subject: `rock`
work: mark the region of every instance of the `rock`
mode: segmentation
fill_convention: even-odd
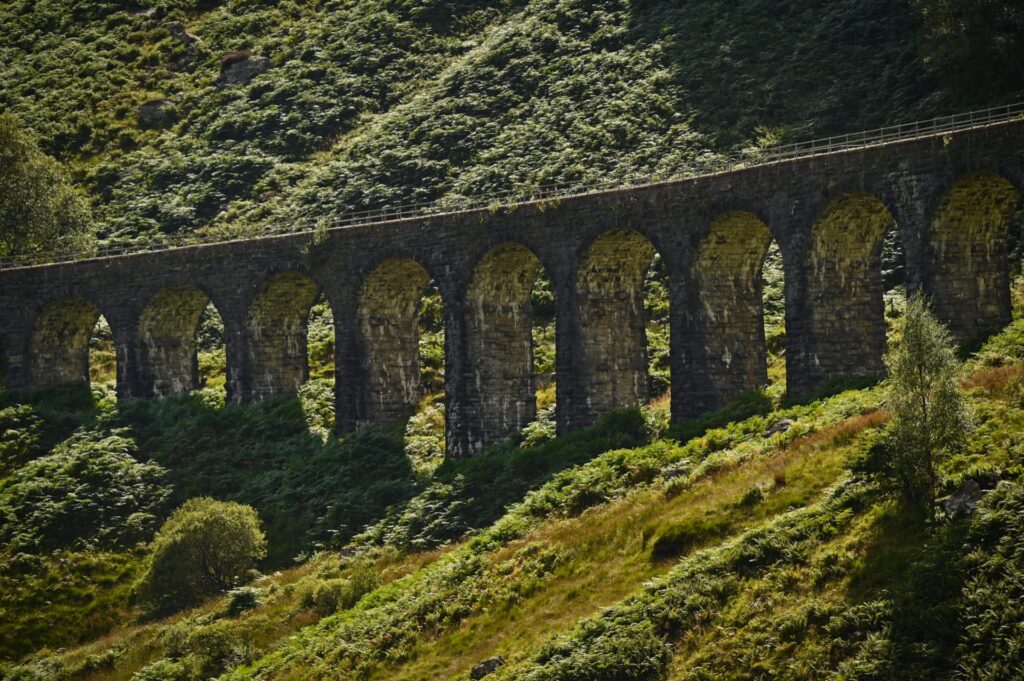
[[[252,56],[239,52],[233,52],[222,57],[220,74],[214,81],[214,85],[220,89],[228,86],[247,83],[254,77],[270,69],[270,59],[263,56]]]
[[[173,38],[183,45],[188,46],[193,45],[199,41],[198,37],[187,32],[182,22],[178,21],[171,21],[162,25],[170,33]]]
[[[145,128],[157,128],[164,127],[173,122],[176,117],[176,111],[173,102],[165,99],[157,98],[144,103],[137,108],[136,113],[140,127]]]
[[[782,419],[774,424],[764,432],[764,436],[767,437],[777,434],[783,433],[789,430],[796,422],[791,419]]]
[[[505,662],[502,656],[496,656],[484,660],[474,666],[471,671],[470,677],[473,681],[477,681],[484,678],[494,672],[499,668],[504,665]]]
[[[983,493],[977,482],[973,480],[968,480],[960,489],[953,494],[949,496],[943,505],[948,515],[955,516],[962,514],[967,515],[972,514]]]
[[[691,462],[687,459],[676,462],[669,465],[662,470],[662,477],[667,481],[682,477],[688,475],[692,468]]]
[[[172,38],[178,42],[186,48],[186,53],[178,62],[178,66],[182,68],[186,68],[192,65],[198,50],[196,43],[200,42],[198,37],[187,32],[182,22],[178,21],[171,21],[162,25],[170,33]]]

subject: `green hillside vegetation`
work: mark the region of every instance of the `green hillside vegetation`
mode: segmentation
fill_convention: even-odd
[[[332,0],[265,2],[258,0],[91,0],[87,2],[13,0],[0,9],[5,34],[0,37],[0,106],[37,134],[45,151],[68,164],[76,182],[91,198],[100,243],[153,240],[197,230],[227,234],[311,226],[353,210],[439,200],[450,204],[499,192],[528,193],[540,185],[672,175],[701,159],[783,141],[856,130],[1011,100],[1024,92],[1015,52],[1020,17],[1007,11],[997,58],[970,35],[986,27],[984,21],[960,22],[959,4],[804,0],[783,6],[764,0],[712,3],[562,0],[443,2],[436,0]],[[945,84],[944,59],[984,70],[993,87],[981,90]],[[268,69],[247,82],[217,87],[220,72],[247,56],[269,58]],[[155,101],[159,114],[142,115],[138,107]]]
[[[248,587],[166,620],[130,624],[84,647],[34,656],[5,672],[9,678],[205,678],[467,678],[469,666],[496,653],[508,662],[495,678],[590,679],[598,668],[609,678],[747,678],[751,666],[782,678],[970,678],[1014,668],[1019,643],[1012,627],[1019,601],[1022,438],[1024,423],[1024,326],[1020,320],[982,349],[961,382],[976,424],[966,446],[942,464],[940,496],[944,502],[977,484],[978,511],[943,511],[934,523],[917,520],[851,469],[878,440],[887,421],[880,388],[849,391],[804,405],[781,407],[719,427],[691,425],[700,435],[680,440],[661,432],[658,418],[626,412],[569,438],[517,450],[495,449],[476,459],[449,464],[342,553],[321,552],[296,568],[268,574]],[[475,500],[482,470],[506,503],[505,511],[487,512],[495,500]],[[590,445],[592,454],[567,462],[566,454]],[[630,438],[648,438],[651,444],[620,448]],[[772,428],[786,418],[789,429]]]
[[[651,403],[605,416],[592,427],[555,438],[556,382],[537,390],[538,418],[520,433],[465,461],[444,458],[443,305],[434,287],[420,301],[421,404],[406,424],[335,435],[333,317],[322,298],[309,314],[309,380],[294,398],[227,406],[223,325],[211,305],[197,331],[201,388],[187,397],[117,404],[112,333],[101,317],[90,342],[90,385],[41,391],[0,391],[0,680],[171,681],[207,679],[468,679],[473,665],[499,654],[505,662],[488,680],[1004,679],[1023,668],[1024,537],[1024,210],[1009,230],[1016,321],[979,347],[961,350],[966,363],[949,387],[963,395],[972,426],[938,463],[935,514],[914,512],[879,477],[878,455],[894,442],[889,385],[839,382],[799,404],[786,398],[782,258],[773,244],[762,275],[770,383],[697,420],[669,424],[668,274],[656,257],[645,282]],[[98,246],[322,226],[350,211],[428,201],[454,206],[503,191],[521,197],[546,184],[667,176],[725,154],[754,158],[763,146],[1024,99],[1024,16],[1015,3],[982,2],[583,0],[11,0],[0,7],[0,157],[18,160],[0,171],[52,200],[33,229],[22,229],[22,207],[0,199],[2,254],[45,249],[57,227]],[[195,531],[231,515],[251,538],[246,556],[211,584],[175,563]],[[535,374],[554,375],[554,293],[542,278],[532,297]],[[899,343],[904,311],[901,252],[892,228],[882,258],[890,342]],[[188,588],[171,604],[153,575]],[[232,85],[239,63],[263,71]]]

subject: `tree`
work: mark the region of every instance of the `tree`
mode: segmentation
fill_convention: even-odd
[[[154,613],[168,612],[199,603],[206,598],[226,591],[238,585],[266,554],[266,540],[260,526],[260,519],[253,507],[233,502],[223,502],[204,497],[190,499],[177,509],[164,524],[155,538],[146,571],[139,585],[139,595]]]
[[[960,365],[950,333],[934,317],[925,301],[918,295],[908,302],[899,340],[886,359],[889,376],[887,403],[892,416],[884,441],[872,451],[867,468],[890,491],[900,494],[909,505],[931,513],[938,484],[938,466],[943,458],[964,443],[970,422],[965,400],[956,383]]]
[[[67,247],[82,247],[88,242],[90,235],[90,214],[85,200],[71,185],[67,171],[60,163],[42,152],[29,132],[23,128],[13,115],[0,113],[0,256],[31,253],[56,246]]]

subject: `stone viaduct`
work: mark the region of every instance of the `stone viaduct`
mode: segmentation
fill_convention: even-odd
[[[788,391],[798,396],[837,376],[880,374],[885,340],[880,259],[885,231],[895,222],[905,250],[908,289],[924,291],[957,338],[967,340],[1007,324],[1011,315],[1006,232],[1024,186],[1024,119],[684,179],[488,210],[475,210],[329,230],[317,236],[305,233],[0,270],[0,316],[9,388],[44,386],[88,380],[88,338],[100,313],[111,326],[117,353],[118,396],[125,400],[187,393],[197,382],[195,330],[202,311],[212,301],[225,323],[228,401],[242,403],[294,393],[307,376],[306,327],[310,305],[323,292],[334,313],[336,340],[336,407],[339,432],[408,417],[418,396],[417,303],[431,278],[442,294],[445,331],[446,424],[449,456],[465,456],[520,429],[535,416],[529,293],[542,268],[553,285],[556,313],[557,421],[560,432],[589,424],[605,411],[642,402],[647,396],[647,358],[642,290],[645,273],[657,251],[668,270],[671,308],[671,406],[674,419],[693,416],[766,381],[766,352],[762,318],[761,269],[772,238],[779,244],[784,266]]]

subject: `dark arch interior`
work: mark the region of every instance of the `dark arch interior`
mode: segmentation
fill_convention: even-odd
[[[92,385],[115,386],[117,377],[116,349],[111,328],[104,316],[100,315],[90,335],[88,354],[89,380]]]
[[[846,375],[874,376],[884,371],[882,358],[885,349],[886,333],[884,320],[882,258],[887,232],[895,229],[893,216],[879,199],[865,194],[845,194],[830,202],[821,213],[812,230],[809,255],[810,323],[814,337],[811,360],[820,380]]]
[[[422,266],[410,259],[390,259],[381,264],[366,277],[360,294],[358,315],[360,363],[366,373],[359,399],[357,423],[361,425],[381,425],[403,422],[412,415],[425,392],[424,383],[431,389],[443,384],[443,375],[421,374],[421,367],[436,370],[436,355],[440,353],[443,368],[443,340],[438,348],[436,334],[421,338],[421,317],[427,317],[427,325],[440,324],[440,298],[427,289],[432,279]],[[421,345],[424,360],[421,365]]]
[[[696,259],[695,283],[699,290],[701,315],[713,401],[720,403],[733,395],[768,383],[768,350],[766,342],[765,266],[773,240],[768,227],[752,213],[736,211],[723,214],[713,220],[708,233],[701,242]],[[781,275],[781,257],[769,263],[768,275]],[[771,298],[772,323],[778,323],[780,302]],[[781,293],[781,283],[773,280],[768,289],[770,293]]]
[[[1020,202],[1019,191],[1006,178],[990,173],[975,173],[959,179],[944,194],[932,221],[930,236],[930,275],[927,288],[939,317],[948,324],[954,336],[970,343],[1010,321],[1009,267],[1006,258],[1011,221]]]
[[[262,399],[275,396],[296,394],[309,377],[308,346],[307,334],[311,310],[320,294],[319,287],[307,276],[294,272],[282,272],[272,277],[261,289],[254,300],[247,318],[249,383],[247,390],[251,399]]]

